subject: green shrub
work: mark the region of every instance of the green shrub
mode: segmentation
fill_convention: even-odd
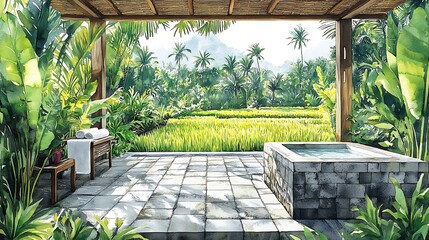
[[[345,239],[390,239],[394,240],[396,239],[423,240],[427,238],[429,227],[429,188],[422,190],[422,184],[424,175],[422,173],[417,184],[410,200],[407,200],[397,180],[393,178],[390,179],[395,187],[395,199],[392,209],[387,209],[381,210],[381,206],[377,207],[372,203],[370,199],[366,197],[367,206],[363,209],[355,209],[360,214],[357,218],[358,221],[350,224],[350,225],[354,230],[349,234],[345,234]],[[381,212],[386,213],[391,216],[388,219],[381,217]]]

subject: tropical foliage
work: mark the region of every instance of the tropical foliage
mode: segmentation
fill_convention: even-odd
[[[395,15],[391,14],[388,19],[388,23],[386,43],[387,62],[379,58],[370,72],[365,72],[361,87],[358,91],[355,98],[361,109],[356,112],[354,118],[356,123],[355,140],[360,141],[373,141],[383,146],[410,156],[425,160],[429,160],[427,143],[428,139],[428,112],[427,105],[429,93],[428,72],[428,40],[424,35],[429,32],[428,8],[417,7],[413,12],[406,26],[399,24]],[[372,135],[372,138],[366,137]]]
[[[346,239],[405,239],[410,239],[415,240],[422,239],[426,239],[429,231],[429,207],[427,199],[429,198],[429,189],[422,189],[422,186],[424,175],[421,175],[412,194],[410,202],[407,200],[397,180],[393,178],[390,179],[395,187],[395,200],[393,204],[393,209],[387,209],[381,210],[381,206],[377,207],[372,203],[370,199],[366,196],[366,207],[363,209],[355,209],[360,214],[357,218],[358,221],[353,223],[350,225],[353,230],[350,234],[345,234]],[[389,218],[381,217],[381,212],[386,213],[391,216]]]

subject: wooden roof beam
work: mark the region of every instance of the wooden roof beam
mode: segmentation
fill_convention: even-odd
[[[194,15],[194,9],[193,0],[188,0],[188,3],[189,15]]]
[[[158,15],[158,13],[152,0],[147,0],[147,2],[151,11],[154,15]]]
[[[122,15],[122,13],[119,9],[113,2],[112,0],[104,0],[113,10],[114,8],[114,10],[117,14],[118,15]]]
[[[234,10],[235,0],[230,0],[228,12],[228,15],[232,15]]]
[[[76,9],[89,18],[102,18],[103,16],[103,14],[97,9],[93,6],[86,0],[67,0],[69,3],[73,5]]]
[[[267,9],[267,13],[270,14],[272,14],[278,4],[279,4],[280,0],[271,0],[271,1]]]
[[[360,14],[365,10],[372,6],[376,3],[380,1],[378,0],[361,0],[353,6],[345,11],[340,15],[340,19],[350,19]]]

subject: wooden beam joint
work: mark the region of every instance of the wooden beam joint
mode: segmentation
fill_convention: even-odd
[[[193,0],[188,0],[188,5],[189,15],[194,15],[194,9]]]
[[[275,9],[279,3],[281,1],[279,0],[272,0],[269,5],[267,9],[267,13],[270,14],[272,14]]]
[[[118,15],[122,15],[122,13],[119,9],[114,3],[112,0],[104,0],[116,13]]]
[[[340,15],[340,19],[350,19],[360,14],[365,10],[377,3],[380,0],[364,0],[360,1],[353,6],[346,10],[341,14]]]
[[[151,11],[153,14],[154,15],[158,15],[158,13],[152,0],[147,0],[147,2]]]
[[[228,15],[232,15],[234,10],[235,0],[230,0],[228,11]]]
[[[76,9],[89,18],[102,18],[103,16],[103,14],[97,9],[93,6],[86,0],[67,0],[69,3],[73,5]]]

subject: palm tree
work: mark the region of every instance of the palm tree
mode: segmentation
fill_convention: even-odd
[[[246,51],[250,52],[246,55],[249,56],[251,59],[255,58],[257,63],[258,69],[259,73],[260,72],[260,68],[259,61],[265,58],[262,56],[262,52],[266,49],[260,47],[259,43],[255,43],[251,45],[250,46],[248,50]]]
[[[195,66],[196,68],[201,67],[203,69],[207,68],[210,65],[211,61],[214,61],[214,58],[211,57],[210,53],[208,53],[205,49],[202,53],[200,50],[199,55],[200,56],[195,56]]]
[[[222,87],[223,90],[233,93],[233,94],[235,97],[239,95],[237,94],[245,89],[244,88],[245,82],[242,74],[236,73],[234,71],[234,73],[227,76],[224,80]]]
[[[175,46],[172,54],[168,55],[168,58],[174,56],[175,61],[178,66],[178,70],[180,70],[182,60],[184,59],[188,60],[188,55],[187,57],[186,52],[191,53],[191,50],[187,48],[186,49],[186,45],[182,43],[175,43]]]
[[[136,63],[138,68],[143,72],[145,68],[151,64],[154,59],[155,61],[156,57],[154,56],[154,52],[150,51],[148,47],[146,46],[145,46],[141,48],[136,48],[134,52],[135,56],[134,57],[134,62]]]
[[[239,67],[242,72],[246,77],[247,78],[251,70],[253,63],[253,59],[247,56],[246,56],[242,58],[239,63]]]
[[[281,90],[282,90],[281,85],[282,84],[284,75],[279,73],[273,77],[268,79],[267,86],[268,90],[271,92],[270,97],[270,101],[272,106],[274,106],[275,102],[275,95],[276,91]]]
[[[176,94],[178,94],[178,85],[181,67],[181,63],[183,59],[184,59],[188,60],[188,56],[185,54],[188,53],[186,52],[191,53],[191,50],[187,48],[186,49],[186,45],[182,43],[175,43],[175,46],[172,54],[168,55],[168,58],[174,56],[175,61],[178,66],[176,81],[175,86]]]
[[[303,46],[306,46],[306,43],[309,41],[308,36],[308,32],[300,25],[299,25],[293,29],[294,30],[290,32],[291,36],[286,39],[290,40],[289,44],[287,45],[294,44],[294,49],[298,48],[301,52],[301,62],[302,66],[304,64],[303,51]]]
[[[235,56],[227,55],[229,56],[225,57],[226,62],[222,65],[222,69],[228,74],[233,74],[235,71],[238,65],[238,63]]]

